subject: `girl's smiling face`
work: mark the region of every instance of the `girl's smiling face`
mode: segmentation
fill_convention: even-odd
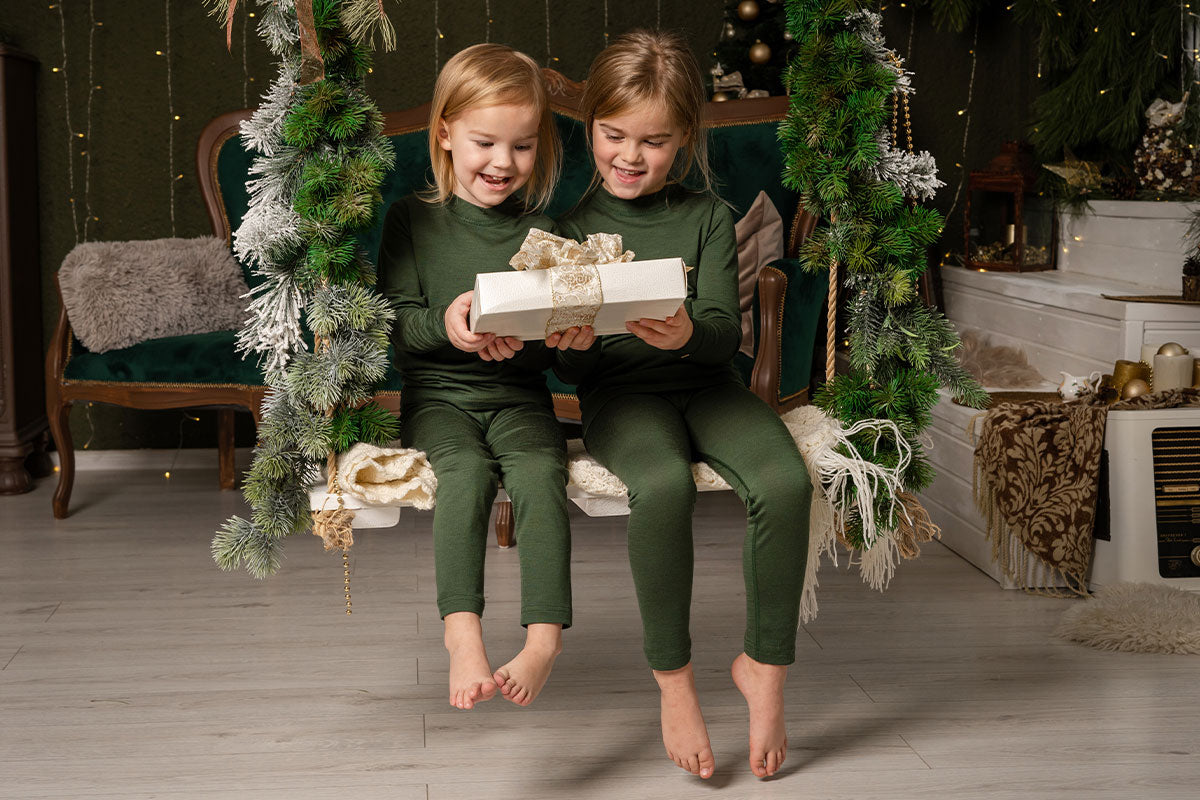
[[[595,119],[591,130],[594,161],[605,188],[612,194],[623,199],[631,199],[656,192],[665,186],[677,153],[685,143],[685,134],[671,118],[666,108],[659,104],[644,102],[619,115]]]
[[[437,134],[440,146],[450,153],[455,180],[454,195],[479,207],[493,207],[505,200],[529,180],[535,165],[540,115],[534,107],[525,105],[502,104],[467,109],[449,121],[443,119],[439,124]]]

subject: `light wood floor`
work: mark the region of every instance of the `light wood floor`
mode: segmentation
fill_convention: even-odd
[[[308,536],[289,541],[283,571],[265,582],[216,570],[207,553],[212,530],[242,506],[238,494],[217,492],[215,469],[173,472],[82,472],[68,520],[51,519],[49,480],[29,494],[0,500],[0,798],[310,798],[423,800],[641,798],[880,798],[1194,798],[1200,795],[1200,662],[1196,657],[1104,653],[1059,642],[1051,631],[1069,602],[1008,593],[939,544],[903,567],[887,593],[871,593],[852,572],[822,570],[819,618],[803,630],[788,689],[789,757],[781,776],[760,783],[746,769],[746,711],[726,672],[741,643],[743,603],[739,549],[745,515],[730,494],[701,496],[696,522],[697,575],[693,622],[698,683],[718,760],[717,776],[703,784],[666,761],[657,731],[657,695],[640,653],[639,626],[623,544],[624,519],[574,518],[575,627],[566,633],[566,650],[543,695],[527,710],[498,699],[467,713],[446,704],[447,663],[433,600],[430,514],[406,512],[397,528],[365,534],[352,550],[354,615],[343,614],[341,561]],[[516,615],[516,552],[491,549],[488,558],[487,641],[493,660],[507,659],[522,641]]]

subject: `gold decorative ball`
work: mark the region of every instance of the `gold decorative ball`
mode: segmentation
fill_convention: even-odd
[[[794,40],[794,37],[790,30],[784,30],[783,35],[783,39],[790,42]]]
[[[1150,392],[1150,387],[1148,383],[1138,377],[1127,382],[1122,389],[1121,394],[1121,400],[1127,400],[1146,394]]]
[[[1187,354],[1188,350],[1178,343],[1172,342],[1164,343],[1158,350],[1156,354],[1170,356],[1177,356]]]
[[[723,91],[716,91],[712,96],[711,100],[714,102],[725,102],[730,99],[728,94]]]
[[[744,21],[751,21],[757,18],[759,14],[759,7],[755,0],[744,0],[737,5],[737,14],[740,19]]]
[[[765,64],[771,59],[771,48],[766,44],[760,41],[756,41],[756,43],[750,47],[749,53],[749,57],[752,62],[756,64]]]

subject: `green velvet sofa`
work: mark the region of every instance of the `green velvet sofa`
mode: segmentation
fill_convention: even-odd
[[[234,412],[246,410],[256,417],[265,391],[256,362],[235,353],[235,330],[158,339],[102,354],[88,352],[74,335],[64,309],[60,315],[47,360],[47,403],[51,429],[60,457],[59,483],[53,499],[54,516],[66,517],[74,475],[74,456],[68,421],[74,402],[101,402],[143,409],[217,407],[220,487],[234,487],[233,444]],[[814,346],[826,290],[825,277],[805,274],[794,259],[784,258],[761,269],[755,301],[755,359],[738,354],[735,362],[750,387],[780,412],[807,400]],[[776,97],[709,104],[710,158],[719,181],[719,192],[740,218],[761,190],[766,191],[785,220],[786,252],[791,256],[817,221],[799,209],[797,196],[781,185],[782,159],[775,132],[786,110],[786,98]],[[197,146],[197,168],[202,195],[215,235],[228,241],[249,207],[245,183],[253,157],[242,148],[237,132],[251,110],[226,113],[207,124]],[[571,208],[590,184],[592,169],[577,109],[582,87],[549,70],[556,114],[565,149],[564,173],[549,211],[553,217]],[[426,134],[429,104],[411,110],[386,114],[386,131],[396,150],[396,163],[382,187],[385,205],[427,185],[429,165]],[[559,416],[578,419],[578,404],[571,388],[548,372],[547,378]],[[376,400],[392,410],[399,410],[400,377],[395,371],[380,389]],[[382,227],[382,212],[376,227],[362,237],[366,252],[376,254]],[[247,271],[247,281],[253,286],[256,279]]]

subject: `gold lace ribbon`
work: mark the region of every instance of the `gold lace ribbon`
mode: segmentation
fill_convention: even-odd
[[[518,270],[549,269],[552,311],[545,328],[547,335],[574,327],[580,327],[593,324],[597,313],[603,302],[603,289],[597,265],[632,261],[635,253],[624,249],[620,234],[591,233],[584,242],[554,235],[544,230],[532,228],[519,250],[510,260],[510,266]]]

